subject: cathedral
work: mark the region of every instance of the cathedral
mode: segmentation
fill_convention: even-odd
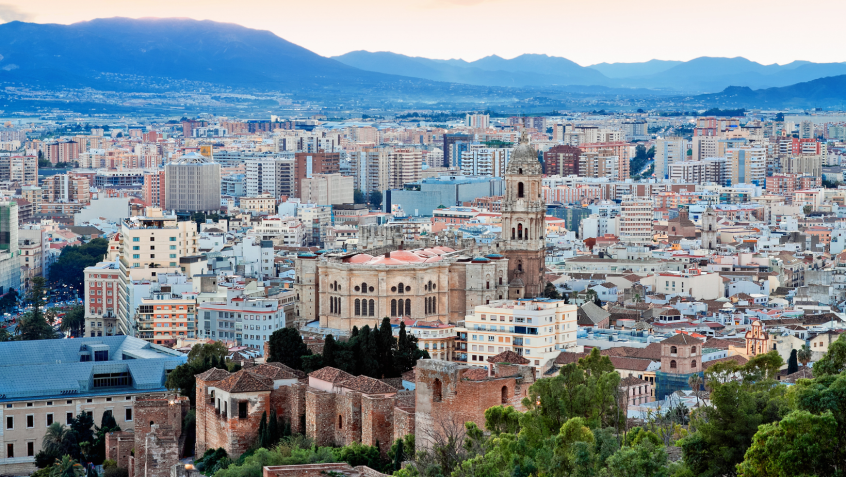
[[[358,243],[353,250],[301,253],[295,260],[295,289],[297,296],[294,321],[300,326],[317,322],[320,327],[349,332],[353,326],[373,325],[385,316],[455,324],[460,321],[477,306],[504,299],[541,297],[544,288],[545,226],[546,207],[542,195],[542,166],[524,131],[512,154],[505,173],[505,194],[502,205],[502,233],[499,239],[489,244],[479,244],[457,232],[449,231],[408,241],[400,226],[361,226]]]

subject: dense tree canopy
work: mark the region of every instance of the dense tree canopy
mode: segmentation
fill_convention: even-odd
[[[76,246],[67,246],[62,249],[61,253],[54,264],[50,267],[49,274],[50,280],[54,286],[59,286],[63,285],[72,286],[81,293],[83,292],[84,277],[83,272],[86,267],[93,266],[104,259],[108,249],[108,240],[101,238],[97,238],[92,240],[85,244]]]

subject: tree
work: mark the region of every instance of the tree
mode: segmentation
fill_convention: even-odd
[[[76,444],[70,429],[64,425],[54,421],[47,429],[42,440],[42,449],[36,456],[36,465],[40,468],[51,466],[63,455],[73,453],[73,449]]]
[[[227,349],[220,341],[215,343],[194,345],[188,355],[187,363],[177,366],[166,378],[166,388],[173,390],[178,390],[181,395],[189,397],[192,408],[196,402],[196,380],[195,376],[215,367],[236,371],[236,364],[226,362]]]
[[[807,411],[797,410],[792,412],[779,422],[761,425],[755,435],[752,444],[746,452],[744,459],[737,467],[738,473],[745,477],[788,477],[801,475],[828,476],[840,475],[837,469],[843,465],[835,459],[842,450],[838,450],[837,423],[830,411],[820,415],[815,415]]]
[[[807,367],[808,363],[810,362],[812,357],[812,353],[810,348],[807,344],[803,344],[801,348],[797,351],[797,360],[801,363],[803,367]]]
[[[108,433],[122,430],[114,418],[111,410],[106,410],[103,414],[100,426],[95,428],[94,453],[93,451],[94,457],[91,461],[96,465],[100,465],[107,455],[106,453],[105,442]]]
[[[788,360],[787,375],[792,374],[798,371],[798,367],[797,350],[793,349]]]
[[[85,244],[77,246],[68,246],[63,248],[55,263],[50,267],[49,274],[50,281],[56,286],[66,285],[80,291],[84,291],[84,269],[102,261],[108,250],[108,240],[101,238],[91,240]]]
[[[271,409],[268,422],[268,431],[269,441],[271,445],[277,443],[281,437],[281,430],[279,426],[279,421],[275,409]]]
[[[842,334],[830,345],[826,354],[814,364],[813,368],[814,376],[835,375],[842,373],[846,368],[846,334]]]
[[[26,301],[32,305],[32,310],[25,314],[21,319],[16,331],[19,335],[19,340],[31,340],[52,339],[56,338],[56,332],[47,321],[42,309],[46,301],[45,296],[45,281],[43,277],[34,277],[31,282],[30,290]]]
[[[354,192],[354,203],[357,204],[364,204],[367,202],[366,197],[363,191],[359,189],[355,189]]]
[[[401,321],[397,342],[397,347],[394,356],[394,365],[396,369],[396,375],[400,375],[413,369],[419,359],[428,358],[429,356],[427,352],[418,348],[418,341],[417,337],[407,333],[404,321]]]
[[[545,298],[555,299],[559,299],[560,295],[555,285],[548,281],[543,292]]]
[[[404,445],[402,439],[397,439],[395,445],[394,456],[394,460],[393,458],[394,463],[393,470],[397,471],[401,469],[404,456],[403,449]]]
[[[369,195],[369,202],[373,208],[381,208],[382,203],[383,199],[383,195],[381,191],[377,190],[372,190]]]
[[[306,373],[310,373],[326,366],[323,356],[318,354],[312,354],[310,355],[302,356],[302,370]]]
[[[637,477],[641,476],[662,477],[669,475],[667,464],[667,453],[662,445],[656,445],[653,441],[645,440],[631,447],[622,447],[607,459],[608,474],[613,477]]]
[[[806,205],[803,207],[803,211],[804,215],[808,215],[809,214],[813,211],[813,207],[810,205]]]
[[[384,317],[376,335],[376,341],[377,357],[379,365],[379,375],[377,378],[382,379],[395,377],[399,377],[401,373],[397,372],[394,362],[394,355],[397,349],[397,343],[393,335],[390,317]]]
[[[67,455],[63,455],[54,465],[51,469],[50,477],[81,477],[85,475],[85,468],[76,461]]]
[[[266,411],[262,413],[262,414],[258,430],[257,437],[257,443],[258,447],[263,448],[267,448],[270,444],[269,440],[267,417]]]
[[[302,370],[302,357],[311,354],[298,331],[293,328],[284,328],[274,332],[270,337],[269,342],[269,354],[267,360],[269,362],[278,362],[298,370]]]
[[[77,337],[81,337],[83,333],[85,320],[84,311],[84,305],[76,305],[67,312],[62,320],[60,328],[63,332],[67,332],[71,334],[71,336]]]
[[[323,355],[323,362],[324,366],[336,367],[335,359],[335,355],[337,350],[337,345],[335,340],[332,334],[328,334],[324,340]]]

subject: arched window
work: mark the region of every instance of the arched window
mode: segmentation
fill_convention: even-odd
[[[508,390],[507,386],[502,386],[501,393],[501,404],[505,405],[506,404],[508,403]]]
[[[517,238],[516,237],[515,228],[512,227],[512,240]]]
[[[503,283],[503,279],[500,275],[499,280],[499,285],[502,285]]]
[[[442,402],[442,384],[440,380],[436,378],[433,383],[432,388],[432,402]]]
[[[366,283],[364,281],[361,286],[361,291],[366,294],[368,289],[368,287]]]
[[[431,306],[433,315],[434,314],[437,314],[437,299],[436,297],[432,297],[432,306]]]
[[[676,361],[675,360],[671,360],[670,363],[670,368],[672,369],[676,369],[677,367]]]
[[[333,284],[333,290],[337,290],[338,289],[338,285],[336,280]]]
[[[402,294],[403,292],[404,294],[405,287],[403,283],[399,283],[398,286],[398,293]]]
[[[397,316],[397,301],[396,299],[392,299],[391,302],[391,316]]]
[[[518,271],[521,272],[523,271],[522,261],[518,261],[517,268]]]
[[[522,240],[523,238],[523,226],[522,224],[518,224],[517,231],[517,236],[518,240]]]
[[[522,168],[518,168],[518,174],[522,175],[522,172],[523,174]]]
[[[338,419],[338,429],[342,429],[343,427],[343,416],[339,414]]]
[[[671,346],[670,351],[670,353],[675,354],[677,353],[677,347],[675,346]]]
[[[356,299],[355,302],[355,315],[358,316],[361,314],[360,301],[360,299]]]
[[[488,280],[486,283],[486,289],[490,289],[490,283]]]
[[[411,301],[410,299],[406,299],[405,314],[407,316],[411,316]]]
[[[692,360],[691,363],[691,367],[695,369],[697,365],[697,364],[696,360]]]
[[[368,316],[375,316],[375,300],[371,299],[369,301],[369,311]]]
[[[691,349],[691,354],[696,354],[697,350],[696,346],[693,346]]]
[[[330,313],[334,313],[334,298],[332,297],[330,297]]]
[[[518,185],[517,197],[520,198],[524,198],[525,194],[524,193],[524,184],[523,182],[519,182]]]

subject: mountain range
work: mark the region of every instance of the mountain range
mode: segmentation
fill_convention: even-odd
[[[675,90],[681,92],[701,92],[718,91],[730,86],[743,86],[758,88],[785,86],[822,77],[846,74],[846,63],[816,63],[797,61],[783,65],[764,65],[741,57],[729,58],[701,57],[686,62],[655,60],[639,63],[602,63],[584,67],[564,58],[544,55],[526,54],[510,59],[490,56],[471,62],[460,60],[436,60],[384,52],[353,51],[333,58],[345,64],[365,70],[387,74],[415,76],[435,81],[445,81],[488,86],[520,86],[597,85],[616,88],[646,88]]]
[[[841,104],[846,96],[846,64],[797,61],[784,65],[765,65],[743,58],[700,57],[686,62],[658,60],[636,63],[601,63],[584,67],[565,58],[531,53],[508,59],[493,55],[475,61],[430,59],[387,52],[354,51],[334,58],[326,58],[269,32],[227,23],[186,19],[145,19],[107,18],[67,25],[12,22],[0,25],[0,80],[5,85],[21,84],[61,87],[155,91],[204,88],[207,84],[237,90],[247,89],[307,93],[320,99],[341,92],[355,100],[375,98],[413,98],[438,102],[459,100],[471,105],[480,101],[511,102],[531,98],[566,98],[570,95],[643,96],[699,94],[698,100],[720,104],[812,105]]]

